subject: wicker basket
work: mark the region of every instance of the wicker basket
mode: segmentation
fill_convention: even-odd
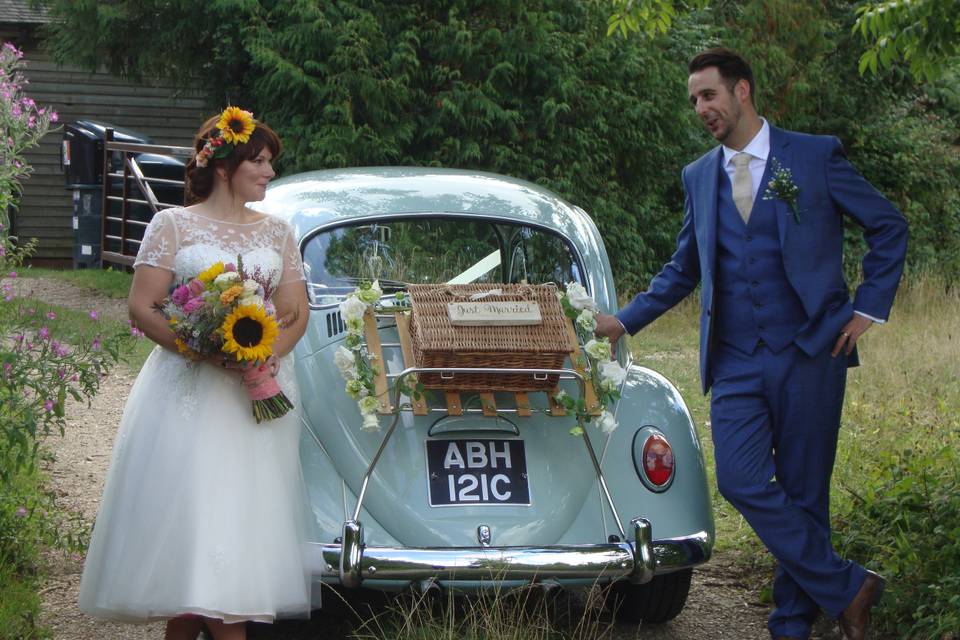
[[[457,285],[408,285],[412,304],[411,339],[416,365],[423,367],[454,368],[461,367],[529,368],[560,369],[572,350],[562,309],[553,285],[479,284]],[[447,305],[452,302],[468,300],[474,294],[488,292],[498,288],[503,293],[484,297],[489,301],[535,301],[540,305],[542,324],[521,326],[454,326],[449,319]],[[443,378],[438,374],[422,374],[419,380],[426,388],[456,390],[504,391],[519,392],[549,390],[557,384],[557,375],[539,379],[529,374],[454,374],[452,378]]]

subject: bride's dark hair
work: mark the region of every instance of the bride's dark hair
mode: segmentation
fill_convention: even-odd
[[[257,121],[256,126],[248,141],[236,145],[230,155],[222,159],[210,159],[205,167],[197,165],[197,154],[205,145],[221,116],[217,114],[206,121],[195,134],[193,146],[195,153],[186,166],[185,193],[185,204],[190,205],[208,198],[213,190],[216,166],[226,168],[227,178],[231,179],[242,161],[254,159],[266,147],[275,159],[282,152],[282,144],[276,133],[264,123]]]

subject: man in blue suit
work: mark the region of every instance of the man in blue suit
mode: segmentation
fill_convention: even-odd
[[[852,640],[864,639],[871,607],[878,601],[885,582],[880,576],[836,555],[830,540],[829,491],[848,367],[857,365],[856,341],[873,324],[887,320],[902,271],[908,235],[905,218],[852,167],[836,137],[806,135],[774,128],[755,112],[754,80],[748,63],[728,49],[713,49],[697,55],[689,64],[688,95],[697,114],[720,145],[684,168],[685,214],[675,253],[648,287],[616,315],[600,317],[597,332],[615,341],[626,332],[638,332],[701,285],[700,362],[703,391],[711,390],[711,424],[719,492],[741,512],[779,563],[774,583],[774,607],[767,625],[773,638],[808,638],[819,609],[838,619],[844,635]],[[862,261],[863,281],[851,302],[842,270],[843,215],[861,226],[869,249]]]

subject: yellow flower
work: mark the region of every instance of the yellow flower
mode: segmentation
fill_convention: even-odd
[[[214,280],[219,275],[224,272],[225,267],[223,261],[218,261],[205,270],[198,274],[197,279],[206,284]]]
[[[221,131],[221,135],[225,142],[233,144],[244,143],[248,141],[255,128],[253,114],[236,107],[231,106],[226,108],[215,126]]]
[[[234,285],[223,292],[220,296],[220,302],[223,304],[228,305],[232,303],[236,298],[242,294],[244,290],[242,286],[238,285]]]
[[[255,361],[266,360],[272,353],[272,346],[278,335],[278,327],[275,319],[268,315],[262,307],[254,305],[241,305],[229,314],[221,327],[224,335],[224,344],[222,348],[224,352],[235,354],[237,360]]]
[[[175,343],[179,352],[184,355],[188,358],[193,360],[197,360],[201,358],[200,354],[199,354],[188,346],[188,345],[179,338],[175,339]]]

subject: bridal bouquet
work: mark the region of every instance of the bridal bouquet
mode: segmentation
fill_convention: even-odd
[[[176,344],[181,353],[192,359],[203,359],[222,352],[224,367],[230,358],[247,365],[242,374],[243,384],[252,402],[253,414],[258,423],[285,415],[293,406],[275,380],[275,371],[265,363],[273,352],[273,344],[279,334],[275,308],[269,300],[272,288],[257,266],[252,273],[246,273],[238,256],[237,264],[218,262],[203,271],[195,278],[179,285],[157,307],[176,336]]]

